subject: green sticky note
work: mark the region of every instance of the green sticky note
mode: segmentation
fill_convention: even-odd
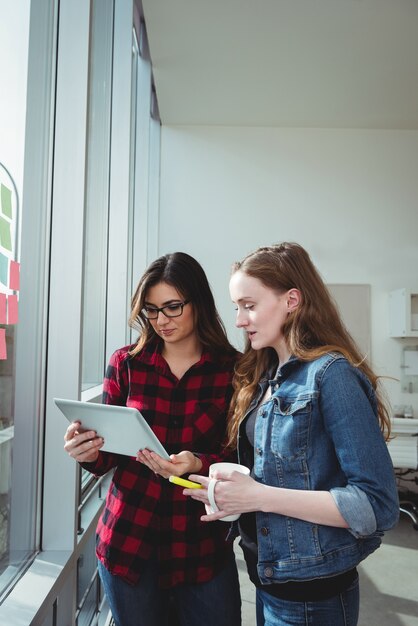
[[[0,195],[1,201],[1,209],[3,214],[11,219],[12,219],[12,194],[11,190],[7,187],[1,183],[1,191]]]
[[[8,258],[0,252],[0,281],[3,285],[8,286]]]
[[[11,252],[12,250],[11,238],[10,223],[0,216],[0,245]]]

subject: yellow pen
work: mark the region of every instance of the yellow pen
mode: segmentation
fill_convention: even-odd
[[[202,488],[202,485],[198,483],[184,479],[181,478],[173,475],[171,475],[168,480],[172,483],[188,488]]]

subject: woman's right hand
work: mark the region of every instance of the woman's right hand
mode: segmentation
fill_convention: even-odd
[[[78,462],[95,462],[99,455],[99,449],[103,446],[104,442],[103,438],[97,436],[95,431],[80,432],[78,429],[82,426],[80,422],[72,422],[68,428],[64,436],[64,448],[68,454]]]

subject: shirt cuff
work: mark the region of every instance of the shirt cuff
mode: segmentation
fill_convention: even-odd
[[[194,453],[193,454],[201,461],[202,465],[201,469],[197,472],[191,472],[194,474],[198,474],[204,476],[208,476],[209,472],[209,467],[213,461],[211,458],[204,454]]]

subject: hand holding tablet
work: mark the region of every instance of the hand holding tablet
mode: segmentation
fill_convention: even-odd
[[[104,439],[102,450],[135,457],[139,449],[147,449],[155,452],[163,458],[169,461],[170,456],[140,412],[134,408],[124,406],[110,405],[64,399],[54,398],[54,402],[70,422],[80,421],[83,431],[91,430],[96,432],[98,436]]]

